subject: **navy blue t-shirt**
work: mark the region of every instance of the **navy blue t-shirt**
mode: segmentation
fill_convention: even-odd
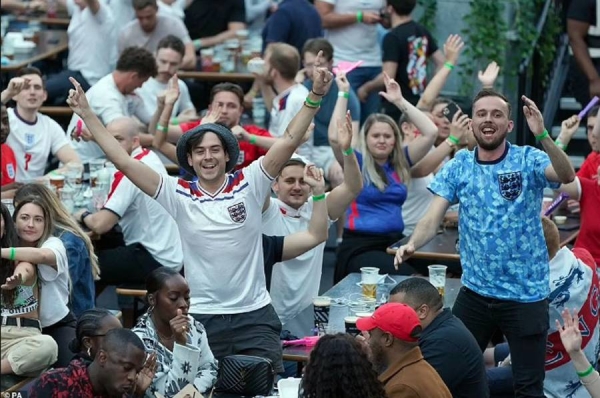
[[[284,0],[278,7],[277,11],[268,19],[262,32],[263,44],[263,51],[269,43],[283,42],[291,45],[297,48],[301,55],[304,44],[307,40],[323,36],[322,24],[320,16],[315,7],[306,0]]]
[[[284,240],[284,236],[268,236],[263,234],[262,236],[264,267],[265,271],[266,281],[267,290],[270,290],[270,284],[273,267],[275,264],[282,261],[283,247]]]

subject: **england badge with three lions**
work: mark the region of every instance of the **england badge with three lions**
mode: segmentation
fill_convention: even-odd
[[[228,210],[231,218],[234,222],[239,223],[243,223],[246,219],[247,214],[244,202],[240,202],[228,207]]]
[[[499,174],[498,177],[500,193],[505,199],[513,201],[519,196],[522,190],[522,177],[521,172],[512,172],[508,173]]]

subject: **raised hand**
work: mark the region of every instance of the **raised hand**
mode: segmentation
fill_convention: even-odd
[[[187,316],[183,314],[181,309],[178,309],[175,317],[170,320],[170,326],[176,342],[181,345],[185,345],[187,342],[187,336],[190,329],[189,320]]]
[[[405,245],[403,245],[399,247],[396,253],[394,261],[394,266],[397,270],[399,265],[401,264],[407,259],[414,254],[415,250],[414,243],[413,245],[410,241]]]
[[[217,123],[217,122],[221,116],[222,110],[222,108],[219,104],[219,106],[211,108],[207,114],[203,117],[201,122],[200,125],[211,123]]]
[[[12,290],[16,288],[18,286],[22,284],[22,275],[17,273],[7,278],[6,279],[5,283],[0,286],[1,290]]]
[[[165,104],[172,105],[177,101],[180,95],[180,90],[178,82],[178,78],[176,74],[169,80],[167,89],[165,92]]]
[[[339,91],[342,92],[347,92],[347,94],[350,90],[350,84],[347,79],[346,74],[345,72],[337,72],[339,73],[335,76],[335,80]]]
[[[579,328],[579,318],[577,312],[575,311],[571,314],[568,309],[564,309],[562,313],[563,324],[561,327],[560,321],[556,319],[556,327],[559,332],[561,340],[565,349],[570,355],[581,350],[582,338]]]
[[[141,371],[137,374],[135,384],[135,391],[138,395],[142,395],[151,385],[156,373],[157,367],[157,355],[154,351],[153,353],[149,354],[147,358]]]
[[[333,75],[325,65],[324,57],[322,51],[319,51],[315,59],[314,68],[313,66],[312,75],[313,85],[312,92],[317,95],[324,96],[329,90],[333,81]]]
[[[349,110],[348,110],[344,119],[340,119],[337,124],[338,132],[338,141],[340,148],[343,152],[348,150],[351,146],[353,133],[352,122],[351,114]]]
[[[459,111],[454,114],[452,122],[450,126],[450,134],[460,140],[467,135],[469,128],[470,120],[468,115],[462,113],[462,111]]]
[[[481,82],[483,87],[487,87],[489,88],[493,87],[496,80],[499,74],[500,68],[494,60],[486,67],[485,71],[478,71],[478,80]]]
[[[541,135],[545,130],[543,117],[541,112],[533,101],[525,96],[521,96],[524,103],[523,110],[525,116],[529,127],[535,136]]]
[[[379,94],[391,103],[397,105],[403,101],[403,98],[400,86],[395,80],[391,78],[384,72],[383,74],[386,91],[379,92]]]
[[[73,77],[69,77],[69,79],[75,88],[69,90],[69,95],[66,101],[73,111],[75,113],[81,117],[86,112],[90,110],[90,107],[84,91],[79,83]]]
[[[451,34],[447,39],[444,45],[444,52],[447,62],[451,63],[452,65],[456,65],[461,52],[464,46],[464,43],[460,35]]]
[[[569,118],[565,120],[561,123],[561,129],[560,134],[562,135],[563,134],[571,138],[579,127],[580,125],[580,120],[578,116],[579,115],[574,115]]]
[[[311,188],[314,194],[320,195],[320,194],[324,193],[324,183],[325,183],[323,175],[323,169],[318,168],[314,165],[310,164],[305,166],[304,173],[304,182],[308,184]]]
[[[17,95],[23,90],[29,88],[30,80],[29,78],[15,77],[10,80],[7,88],[6,88],[9,98],[13,99],[12,98]]]

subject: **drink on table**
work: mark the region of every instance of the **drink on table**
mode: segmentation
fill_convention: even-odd
[[[62,175],[50,175],[49,180],[50,183],[55,189],[57,191],[61,189],[65,186],[65,177]]]
[[[361,267],[361,279],[362,293],[365,298],[376,299],[377,293],[377,285],[379,281],[380,277],[379,272],[379,268],[373,267]]]
[[[318,330],[318,334],[324,334],[326,328],[329,322],[330,309],[331,305],[331,298],[324,296],[320,296],[313,299],[314,311],[314,318],[315,326]]]
[[[354,337],[358,336],[360,333],[356,325],[358,318],[357,316],[348,316],[344,318],[345,326],[345,330],[347,334],[349,334]]]

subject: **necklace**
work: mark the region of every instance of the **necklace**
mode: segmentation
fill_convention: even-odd
[[[163,335],[159,332],[157,325],[156,327],[156,322],[151,318],[154,324],[154,327],[160,339],[165,341],[169,341],[174,339],[174,334],[172,334],[168,337]]]

